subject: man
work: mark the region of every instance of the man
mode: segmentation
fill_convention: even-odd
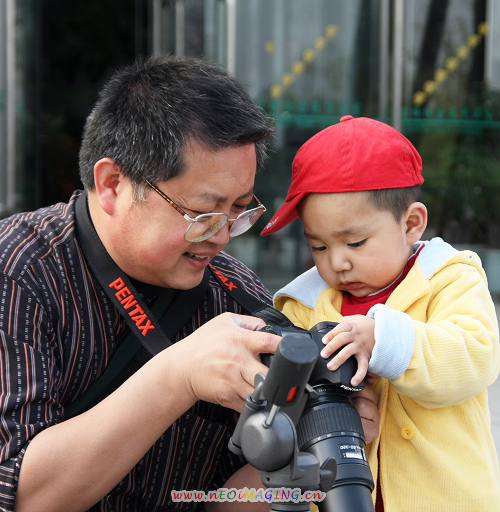
[[[209,262],[221,275],[236,274],[247,292],[269,304],[270,296],[253,272],[221,251],[231,237],[245,232],[265,210],[253,193],[256,169],[262,165],[273,126],[238,84],[219,68],[198,60],[156,57],[117,72],[104,88],[86,124],[80,155],[80,173],[86,192],[76,192],[68,202],[6,219],[0,223],[0,363],[2,390],[1,414],[0,509],[26,511],[73,511],[201,510],[200,503],[171,503],[171,490],[217,488],[244,463],[228,451],[227,444],[245,397],[252,391],[255,374],[266,370],[258,354],[274,352],[280,338],[260,331],[264,321],[242,314],[242,308],[228,296],[214,277],[210,278],[203,295],[169,345],[154,356],[104,400],[63,422],[66,411],[103,373],[129,332],[128,312],[116,308],[112,293],[127,307],[133,304],[139,313],[132,317],[144,336],[154,330],[145,306],[153,307],[163,290],[194,290],[202,281]],[[100,283],[88,253],[95,250],[101,263],[111,256],[110,266],[121,276],[107,286]],[[83,235],[95,240],[84,248]]]

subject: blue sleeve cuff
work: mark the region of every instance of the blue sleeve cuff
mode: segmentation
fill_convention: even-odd
[[[405,372],[409,365],[414,351],[414,343],[415,335],[413,321],[411,317],[407,314],[393,309],[381,304],[377,304],[368,311],[367,316],[375,320],[375,344],[370,361],[368,371],[369,371],[381,377],[393,380],[399,377]]]

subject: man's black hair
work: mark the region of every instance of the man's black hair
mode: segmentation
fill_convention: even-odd
[[[85,188],[92,190],[94,186],[93,168],[97,161],[105,157],[113,158],[135,185],[141,182],[136,170],[153,182],[164,181],[183,173],[183,155],[187,142],[196,141],[211,152],[234,145],[255,144],[258,168],[263,165],[274,124],[258,106],[240,84],[219,66],[199,59],[158,56],[141,60],[117,72],[103,88],[93,110],[87,119],[80,151],[80,176]]]

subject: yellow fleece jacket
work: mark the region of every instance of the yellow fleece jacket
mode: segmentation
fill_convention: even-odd
[[[384,305],[377,305],[367,314],[375,319],[375,345],[369,370],[381,376],[375,386],[379,397],[380,435],[367,449],[375,484],[379,475],[385,512],[500,512],[499,465],[491,432],[487,388],[497,378],[499,370],[498,323],[483,268],[477,255],[470,251],[457,251],[437,237],[426,244],[406,278],[394,291]],[[339,321],[343,294],[327,286],[314,267],[275,294],[275,307],[284,313],[298,326],[308,329],[320,321]]]

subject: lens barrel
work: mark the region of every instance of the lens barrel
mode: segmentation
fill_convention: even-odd
[[[360,416],[353,404],[349,394],[343,390],[330,384],[313,386],[319,396],[308,400],[296,429],[298,437],[298,446],[300,451],[306,451],[315,455],[321,464],[328,458],[334,458],[337,462],[337,478],[331,490],[327,492],[326,499],[318,504],[319,510],[323,512],[341,511],[346,512],[373,512],[373,504],[371,496],[374,486],[372,475],[367,460],[365,449],[366,445]]]

